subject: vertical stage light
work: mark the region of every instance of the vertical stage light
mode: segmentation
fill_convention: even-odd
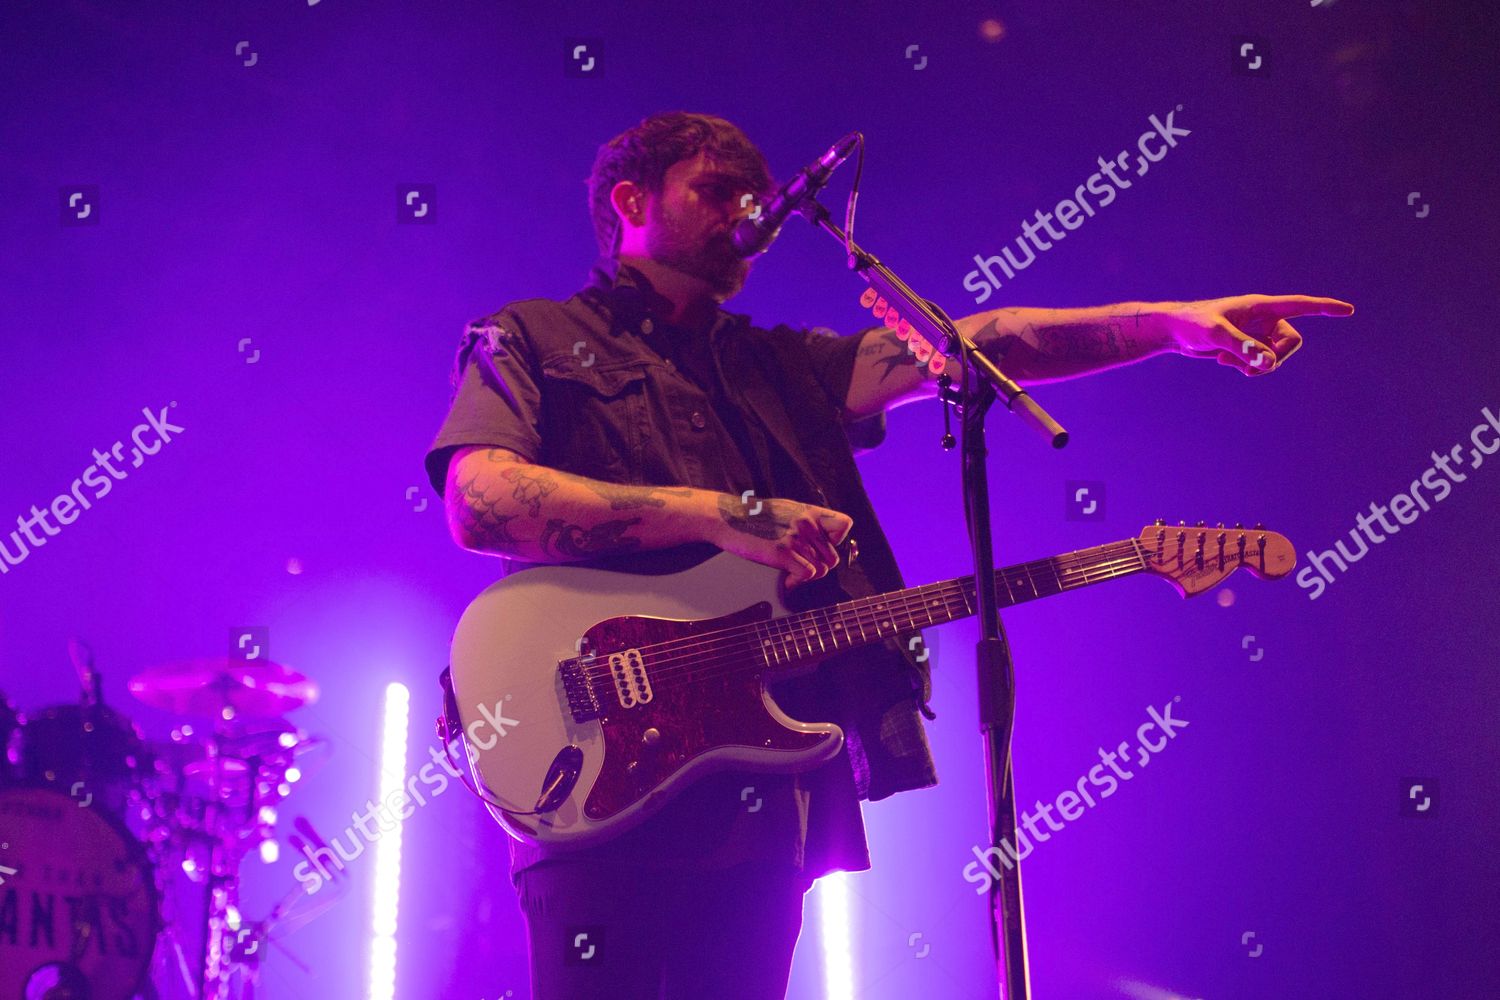
[[[370,949],[369,1000],[394,1000],[396,976],[396,934],[400,892],[402,833],[402,821],[396,815],[394,829],[384,832],[375,845],[375,879]],[[386,687],[379,769],[379,802],[383,804],[403,788],[407,767],[407,742],[410,694],[404,684],[393,682]]]
[[[854,993],[852,960],[851,911],[849,900],[848,872],[837,872],[817,880],[818,895],[819,934],[823,960],[825,984],[825,996],[831,1000],[852,1000]]]

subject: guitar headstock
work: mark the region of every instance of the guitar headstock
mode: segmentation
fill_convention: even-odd
[[[1193,527],[1181,522],[1175,527],[1158,520],[1143,530],[1139,537],[1146,568],[1168,579],[1186,597],[1194,596],[1216,585],[1241,567],[1264,579],[1275,579],[1288,575],[1296,564],[1296,550],[1287,538],[1258,524],[1253,529],[1237,525],[1227,529],[1222,523],[1208,528],[1201,520]]]

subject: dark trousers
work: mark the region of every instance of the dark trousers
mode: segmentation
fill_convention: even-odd
[[[785,995],[792,957],[801,924],[803,896],[810,884],[798,873],[762,864],[745,864],[718,872],[649,871],[593,861],[552,861],[533,866],[518,875],[518,895],[527,922],[533,995],[538,1000],[703,1000],[781,1000]]]

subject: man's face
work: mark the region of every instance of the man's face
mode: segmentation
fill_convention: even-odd
[[[755,210],[754,202],[744,196],[755,194],[744,181],[721,171],[702,151],[696,157],[673,164],[666,173],[661,194],[647,197],[645,239],[649,258],[705,281],[723,301],[740,291],[751,264],[735,254],[730,236],[735,226]]]

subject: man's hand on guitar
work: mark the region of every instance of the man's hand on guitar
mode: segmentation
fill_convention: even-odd
[[[785,570],[788,588],[826,576],[840,561],[834,546],[845,540],[853,520],[838,511],[785,499],[759,499],[749,492],[741,496],[688,487],[634,486],[590,479],[532,463],[508,449],[466,445],[452,454],[445,496],[450,530],[461,547],[529,562],[558,563],[706,541],[751,561]]]
[[[722,525],[709,540],[720,548],[755,562],[785,570],[787,589],[824,577],[839,563],[840,557],[835,547],[848,536],[854,522],[846,515],[830,509],[785,499],[761,499],[748,492],[742,496],[721,493],[717,502]]]

